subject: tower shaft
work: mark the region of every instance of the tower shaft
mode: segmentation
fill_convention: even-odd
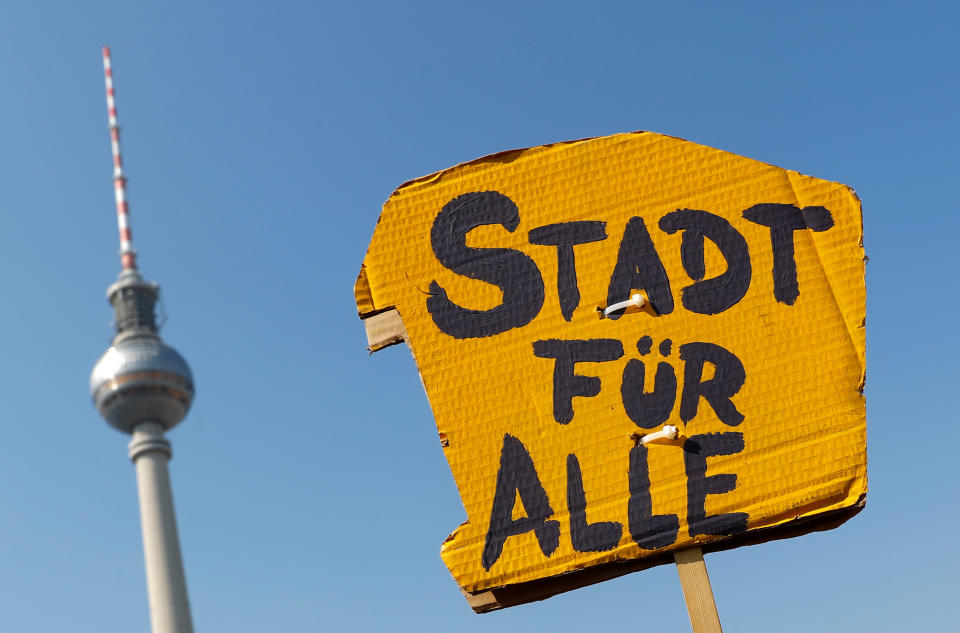
[[[164,438],[162,425],[157,422],[146,421],[136,425],[129,446],[129,454],[136,467],[148,594],[150,609],[151,629],[153,633],[194,633],[192,624],[167,464],[171,454],[170,443]]]

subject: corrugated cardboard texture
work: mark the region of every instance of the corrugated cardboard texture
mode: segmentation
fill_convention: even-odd
[[[669,553],[698,544],[708,551],[785,533],[790,524],[812,526],[857,511],[866,492],[866,421],[863,395],[865,294],[860,203],[850,188],[671,137],[634,133],[519,150],[472,161],[401,186],[385,204],[355,289],[361,318],[395,308],[402,318],[468,518],[442,545],[442,556],[462,590],[475,595],[512,586],[541,587],[529,600],[670,559]],[[613,319],[600,319],[596,310],[640,291],[654,304]],[[638,448],[638,436],[660,429],[664,422],[679,426],[680,439]],[[479,611],[524,600],[477,599]]]

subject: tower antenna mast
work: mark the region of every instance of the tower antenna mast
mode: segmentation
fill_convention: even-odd
[[[160,286],[144,279],[138,270],[129,221],[129,209],[126,196],[126,183],[120,149],[110,50],[104,46],[103,54],[111,143],[114,166],[113,175],[120,244],[121,271],[117,281],[107,288],[107,297],[114,310],[116,332],[111,345],[96,363],[90,378],[90,389],[94,405],[111,426],[132,436],[127,451],[136,468],[151,627],[153,633],[193,633],[193,630],[167,463],[172,455],[171,444],[163,435],[186,417],[195,393],[192,372],[183,357],[159,337],[154,312]]]
[[[120,148],[120,130],[117,120],[117,115],[110,51],[109,47],[103,47],[103,56],[110,137],[114,168],[113,175],[118,227],[120,243],[120,257],[123,270],[137,270],[136,254],[132,246],[132,235],[129,223],[129,208],[126,195],[126,180],[123,170],[123,163]]]

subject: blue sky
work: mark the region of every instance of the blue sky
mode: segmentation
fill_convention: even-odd
[[[722,621],[729,631],[956,631],[960,629],[956,585],[957,460],[955,256],[958,82],[957,6],[946,3],[449,3],[172,2],[8,3],[0,15],[0,80],[5,88],[0,129],[0,343],[5,401],[0,467],[0,631],[128,631],[148,628],[135,482],[124,437],[104,424],[89,402],[86,377],[112,336],[104,291],[119,270],[100,48],[111,45],[135,243],[143,275],[162,284],[168,321],[162,335],[188,359],[199,391],[190,417],[172,433],[174,493],[197,631],[293,631],[688,630],[677,573],[668,565],[525,606],[481,616],[472,614],[438,556],[441,541],[465,518],[412,358],[401,346],[368,357],[351,290],[383,202],[398,184],[498,150],[640,129],[665,133],[852,186],[863,202],[868,271],[867,390],[870,491],[866,510],[838,530],[707,556]]]

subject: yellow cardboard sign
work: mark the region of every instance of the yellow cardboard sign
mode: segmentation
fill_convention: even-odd
[[[386,202],[357,282],[356,299],[361,318],[397,309],[431,404],[444,451],[462,497],[468,519],[442,544],[442,558],[477,611],[507,606],[670,560],[670,552],[693,546],[718,549],[824,527],[826,521],[841,522],[861,508],[866,494],[864,272],[860,203],[850,188],[675,138],[642,132],[543,146],[485,157],[402,185]],[[669,424],[679,428],[679,437],[646,444],[639,439]],[[645,303],[601,318],[602,309],[641,293]]]

